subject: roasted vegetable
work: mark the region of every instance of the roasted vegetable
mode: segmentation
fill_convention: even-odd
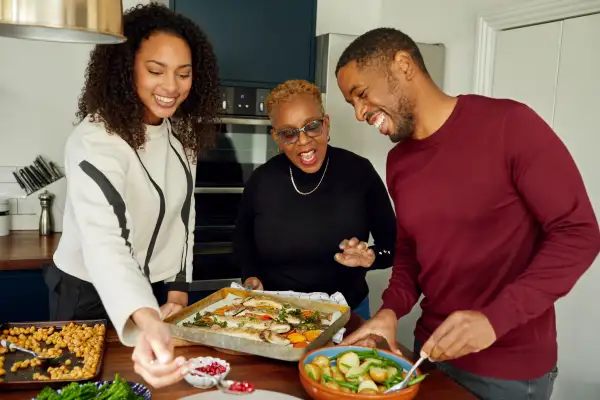
[[[377,385],[371,380],[366,380],[362,382],[361,382],[359,386],[358,387],[358,393],[365,393],[363,392],[369,393],[369,392],[366,391],[373,391],[371,393],[375,393],[375,395],[378,391]]]
[[[398,369],[394,367],[390,366],[388,366],[387,369],[387,379],[388,379],[397,375],[398,373]]]
[[[305,371],[310,378],[318,382],[321,378],[322,372],[319,366],[315,364],[311,363],[309,363],[304,366]]]
[[[298,333],[293,333],[287,336],[291,343],[295,343],[306,342],[307,338],[303,335]]]
[[[332,366],[330,367],[332,374],[333,375],[331,375],[334,379],[343,381],[344,380],[344,376],[339,369],[339,367],[337,366]]]
[[[308,341],[313,341],[323,332],[319,330],[310,330],[305,332],[304,331],[304,335]],[[321,356],[321,357],[326,358],[328,357]]]
[[[347,388],[352,390],[356,392],[358,389],[358,385],[356,384],[334,379],[329,376],[328,377],[326,374],[325,379],[327,382],[335,382],[341,387]]]
[[[321,368],[322,375],[333,376],[332,374],[331,367],[327,366]]]
[[[369,370],[369,374],[373,381],[377,383],[382,383],[386,381],[388,377],[388,370],[377,366],[372,366]]]
[[[335,390],[340,390],[341,388],[341,387],[337,382],[333,381],[325,381],[323,384],[328,387]]]
[[[352,352],[348,352],[343,355],[337,360],[337,364],[340,370],[343,374],[347,374],[350,369],[354,367],[359,367],[360,363],[359,357],[356,353]]]
[[[322,368],[328,367],[330,366],[330,362],[328,358],[324,356],[321,355],[321,356],[314,357],[316,358],[311,362],[321,367]]]

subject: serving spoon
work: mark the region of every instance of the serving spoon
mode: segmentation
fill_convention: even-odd
[[[5,340],[0,340],[0,345],[10,350],[16,350],[30,354],[39,359],[43,361],[56,362],[60,360],[64,356],[62,355],[51,357],[43,356],[39,353],[19,346],[9,341]]]
[[[403,381],[391,387],[384,392],[384,394],[387,394],[399,391],[405,389],[408,385],[409,381],[410,381],[412,376],[415,372],[419,365],[429,357],[426,356],[421,356],[419,359],[413,366],[409,371]]]

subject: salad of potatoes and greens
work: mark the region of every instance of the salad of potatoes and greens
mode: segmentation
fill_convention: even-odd
[[[311,363],[304,364],[305,371],[310,378],[332,389],[349,393],[372,394],[382,394],[388,389],[403,380],[407,372],[396,362],[379,354],[376,349],[363,351],[348,351],[330,358],[321,355],[314,358]],[[426,375],[419,375],[407,383],[409,387],[423,380]]]

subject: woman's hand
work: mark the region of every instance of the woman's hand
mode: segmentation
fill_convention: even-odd
[[[174,291],[169,291],[167,301],[165,304],[160,307],[161,316],[163,320],[169,317],[178,313],[188,305],[188,295],[186,292]]]
[[[367,268],[371,267],[375,260],[375,255],[374,251],[368,248],[368,243],[359,241],[356,237],[349,240],[343,240],[339,247],[344,252],[335,254],[335,260],[341,264],[350,267],[363,267]]]
[[[243,285],[245,289],[254,290],[264,290],[264,288],[262,282],[256,277],[251,277],[246,279]]]
[[[133,321],[141,331],[136,344],[132,357],[134,364],[134,371],[138,374],[149,384],[155,388],[158,388],[171,385],[181,380],[187,373],[189,368],[184,357],[174,358],[174,348],[170,331],[168,325],[162,321],[160,317],[156,311],[148,308],[143,308],[136,311],[132,316]]]

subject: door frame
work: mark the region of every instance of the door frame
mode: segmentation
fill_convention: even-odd
[[[474,71],[473,93],[491,97],[492,92],[496,38],[499,31],[571,18],[600,12],[600,0],[537,0],[506,7],[498,7],[477,17],[477,35]]]

